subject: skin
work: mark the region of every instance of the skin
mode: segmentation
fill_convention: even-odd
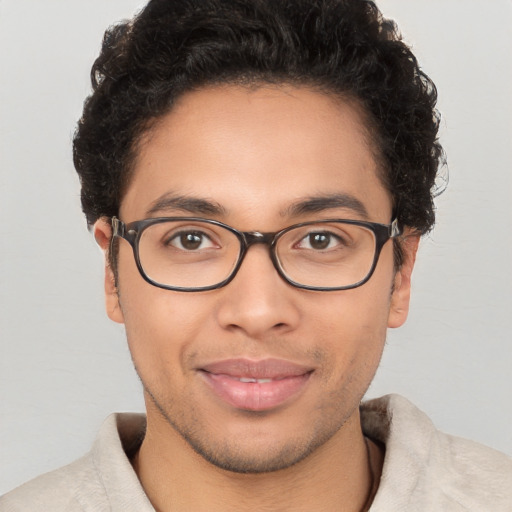
[[[408,311],[411,273],[419,237],[407,236],[404,242],[404,265],[396,272],[391,241],[384,246],[374,275],[365,285],[348,291],[318,292],[296,289],[282,280],[272,266],[266,246],[252,246],[234,280],[224,288],[205,292],[187,293],[162,290],[145,282],[137,270],[130,245],[121,240],[118,261],[118,288],[107,264],[105,283],[107,313],[112,320],[125,324],[131,354],[144,388],[148,421],[147,434],[133,466],[156,510],[355,510],[362,510],[372,489],[372,472],[379,478],[383,454],[370,443],[371,468],[357,408],[376,371],[381,356],[388,327],[398,327],[405,321]],[[305,88],[216,86],[186,94],[171,111],[153,127],[140,146],[133,178],[121,203],[120,218],[126,223],[146,218],[154,203],[167,194],[206,199],[223,207],[220,213],[200,216],[219,220],[243,231],[277,231],[297,222],[332,217],[368,220],[388,224],[391,219],[391,199],[378,176],[378,170],[361,116],[355,106]],[[313,369],[304,388],[281,406],[262,412],[237,409],[215,396],[196,370],[208,362],[241,357],[256,360],[276,357]],[[359,200],[367,210],[368,218],[351,208],[339,206],[312,213],[290,214],[290,206],[300,200],[336,193],[348,194]],[[107,251],[111,228],[104,218],[95,224],[95,238]],[[169,208],[152,212],[151,216],[187,216],[192,212]]]

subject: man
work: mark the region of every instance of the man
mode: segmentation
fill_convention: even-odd
[[[144,388],[147,416],[120,415],[109,418],[89,455],[67,467],[33,481],[1,499],[2,510],[356,510],[511,510],[512,464],[507,457],[472,443],[439,433],[419,410],[400,397],[389,397],[359,406],[378,366],[388,327],[400,327],[408,313],[411,274],[419,238],[434,225],[432,194],[443,152],[437,141],[438,117],[435,108],[435,88],[394,30],[371,3],[358,1],[152,1],[134,21],[111,29],[93,69],[94,92],[85,105],[75,139],[75,164],[81,180],[83,209],[106,256],[105,288],[108,317],[125,325],[131,354]]]

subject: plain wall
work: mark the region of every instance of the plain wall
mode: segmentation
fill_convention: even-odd
[[[32,477],[73,460],[87,451],[103,419],[113,411],[143,410],[141,387],[133,370],[121,326],[111,323],[103,312],[102,257],[86,227],[79,205],[79,185],[71,162],[71,138],[84,99],[89,91],[89,69],[99,50],[103,30],[112,22],[132,15],[144,3],[138,0],[0,0],[0,494]],[[427,73],[435,80],[439,90],[439,107],[443,114],[441,138],[448,154],[450,182],[447,192],[437,200],[438,226],[422,243],[414,276],[412,306],[407,325],[390,333],[384,358],[368,397],[393,392],[403,393],[429,414],[440,429],[480,441],[512,455],[512,341],[510,333],[512,310],[512,152],[511,49],[512,1],[504,0],[384,0],[378,2],[385,15],[396,19]]]

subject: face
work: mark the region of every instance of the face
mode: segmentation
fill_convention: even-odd
[[[176,438],[219,467],[238,472],[264,472],[289,467],[328,444],[351,436],[358,427],[358,405],[377,369],[388,326],[396,327],[406,319],[415,242],[405,246],[405,264],[399,272],[394,271],[392,241],[385,244],[373,277],[361,287],[342,291],[321,292],[296,289],[282,280],[271,263],[267,246],[252,246],[234,280],[222,289],[190,293],[163,290],[144,282],[136,267],[130,245],[121,239],[118,260],[118,290],[108,269],[106,277],[107,311],[112,319],[125,324],[131,354],[145,391],[149,429],[164,442]],[[226,86],[204,89],[185,95],[169,114],[154,127],[141,144],[132,181],[121,204],[120,219],[127,223],[149,217],[192,216],[217,219],[242,231],[274,232],[299,222],[331,218],[366,220],[388,224],[392,214],[390,197],[378,177],[378,170],[357,108],[311,90],[288,87],[262,87],[257,90]],[[102,220],[94,227],[97,240],[106,248],[111,228]],[[314,208],[296,208],[300,204],[312,204],[310,199],[318,199]],[[346,200],[326,200],[336,195]]]

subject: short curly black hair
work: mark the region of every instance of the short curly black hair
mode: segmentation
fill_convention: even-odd
[[[400,224],[423,234],[432,228],[435,216],[433,202],[437,172],[444,160],[444,153],[438,141],[439,114],[436,109],[437,92],[434,84],[420,68],[409,47],[403,42],[393,21],[384,19],[374,3],[366,0],[152,0],[134,19],[111,27],[105,34],[101,52],[91,71],[93,93],[86,101],[74,138],[74,163],[82,185],[81,197],[83,210],[90,225],[103,216],[117,216],[123,195],[129,183],[138,141],[154,122],[170,111],[178,98],[188,91],[212,84],[232,83],[252,86],[267,83],[306,86],[356,101],[364,112],[382,171],[382,179],[393,199],[394,212]]]

